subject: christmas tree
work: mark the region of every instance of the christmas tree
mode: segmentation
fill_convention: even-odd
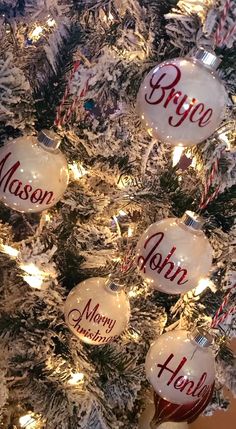
[[[236,238],[235,215],[236,164],[234,95],[236,84],[235,69],[236,7],[235,0],[0,0],[1,37],[0,86],[1,155],[0,160],[0,237],[1,307],[0,426],[5,429],[73,429],[78,428],[95,429],[140,428],[139,418],[154,392],[145,372],[145,358],[152,342],[168,332],[173,338],[177,329],[189,332],[196,328],[206,329],[213,337],[216,373],[214,395],[204,412],[210,415],[215,409],[227,409],[229,402],[223,393],[223,385],[236,394],[234,358],[229,342],[236,334],[234,296],[236,279],[234,247]],[[70,312],[64,315],[65,300],[76,285],[85,281],[83,288],[93,290],[83,312],[74,306],[80,303],[81,286],[77,290],[78,296],[70,295]],[[177,228],[182,217],[182,236],[160,250],[165,233],[159,229],[165,219],[166,236],[172,224]],[[186,224],[186,210],[196,228],[203,228],[201,235],[209,247],[192,244]],[[147,227],[157,222],[151,235],[159,238],[150,251]],[[219,69],[213,72],[203,60],[203,50]],[[186,288],[187,276],[186,262],[193,273]],[[99,313],[98,299],[100,308],[108,302],[107,314]],[[167,67],[172,64],[172,81],[168,80]],[[66,156],[70,178],[67,186],[68,174],[62,154]],[[191,69],[191,79],[184,81],[184,75]],[[178,248],[181,264],[172,262],[177,258]],[[112,304],[109,297],[119,297],[118,301]],[[170,289],[175,280],[178,289]],[[37,183],[40,176],[45,188]],[[50,191],[55,184],[58,194]],[[114,324],[120,328],[112,334]],[[97,283],[104,285],[97,291]],[[83,327],[83,313],[87,323]]]

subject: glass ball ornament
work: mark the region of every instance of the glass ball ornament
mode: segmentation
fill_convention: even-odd
[[[207,406],[210,402],[212,398],[214,390],[214,382],[211,389],[207,390],[205,394],[197,401],[185,404],[176,404],[169,401],[165,400],[159,395],[154,391],[154,397],[155,413],[152,420],[151,425],[151,429],[155,429],[164,422],[186,422],[191,423],[195,421],[203,412]]]
[[[64,311],[66,324],[74,335],[84,342],[89,344],[98,345],[106,344],[116,339],[126,328],[130,317],[130,307],[129,300],[122,287],[110,280],[105,278],[96,277],[88,279],[80,283],[71,291],[66,300]]]
[[[56,140],[52,132],[46,130],[39,133],[38,137],[34,136],[24,136],[8,142],[0,149],[0,199],[3,204],[17,211],[25,213],[33,213],[42,211],[52,206],[60,199],[67,187],[69,178],[68,168],[66,158],[58,148],[59,144]]]
[[[227,94],[224,85],[217,75],[216,70],[220,62],[216,55],[200,48],[193,57],[179,58],[172,59],[162,62],[151,70],[144,79],[140,87],[137,98],[137,111],[144,125],[151,135],[164,142],[168,142],[173,145],[188,146],[192,146],[203,141],[211,135],[220,124],[224,114],[227,100]]]
[[[193,212],[187,211],[181,219],[175,218],[168,218],[155,223],[149,226],[147,230],[143,233],[137,245],[136,256],[136,262],[140,274],[151,286],[160,291],[169,294],[179,294],[184,293],[195,288],[202,278],[206,277],[211,267],[212,259],[212,249],[207,238],[201,229],[202,225],[201,219]]]
[[[152,385],[156,393],[165,400],[175,404],[186,404],[195,403],[212,391],[212,387],[215,379],[215,359],[212,351],[210,347],[211,343],[211,337],[207,334],[199,330],[193,332],[189,332],[185,330],[176,330],[161,335],[157,340],[153,342],[146,356],[145,368],[147,378]]]

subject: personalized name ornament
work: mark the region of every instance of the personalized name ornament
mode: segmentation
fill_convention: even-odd
[[[181,294],[193,289],[197,286],[201,278],[205,278],[210,269],[212,261],[212,249],[207,238],[201,229],[202,225],[201,219],[194,213],[190,211],[187,211],[181,219],[175,218],[168,218],[152,224],[142,235],[137,245],[137,250],[136,263],[141,276],[153,287],[162,292],[169,294]]]
[[[215,361],[214,356],[210,347],[211,343],[211,337],[199,330],[193,332],[189,332],[184,330],[179,330],[168,332],[159,337],[151,346],[146,357],[145,368],[147,378],[159,396],[165,400],[175,404],[188,404],[198,402],[207,396],[211,394],[215,378]]]
[[[227,94],[222,82],[217,75],[216,70],[221,61],[216,55],[203,49],[199,49],[193,57],[179,58],[165,61],[152,69],[144,79],[140,87],[137,98],[137,111],[141,119],[145,126],[152,135],[165,142],[169,142],[174,145],[187,146],[191,146],[200,143],[211,135],[219,125],[223,117],[227,99]]]
[[[110,280],[105,278],[96,277],[85,280],[76,286],[69,294],[66,301],[64,311],[66,324],[74,335],[86,343],[96,345],[103,345],[115,340],[123,332],[127,325],[130,317],[130,306],[129,301],[122,287]]]
[[[66,189],[68,184],[69,176],[66,158],[59,149],[59,142],[55,140],[54,133],[46,130],[40,132],[38,137],[32,136],[26,136],[18,138],[5,144],[0,150],[0,200],[7,206],[19,212],[27,213],[40,212],[52,206],[59,200]]]

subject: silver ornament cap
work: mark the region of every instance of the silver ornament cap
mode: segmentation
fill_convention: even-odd
[[[201,48],[197,50],[197,52],[192,56],[206,66],[212,69],[212,70],[216,70],[221,62],[221,58],[217,57],[215,53],[204,49],[205,48]]]
[[[44,146],[50,149],[57,149],[60,145],[60,140],[57,135],[57,134],[50,130],[41,130],[38,135],[37,138],[39,142],[40,143]]]
[[[195,329],[190,335],[190,338],[194,341],[201,347],[206,348],[212,345],[213,339],[211,335],[206,332],[202,329],[200,328]]]
[[[195,213],[191,211],[186,211],[182,217],[181,220],[182,223],[194,229],[195,230],[201,230],[203,225],[203,221],[201,217]]]
[[[124,289],[124,285],[120,283],[120,279],[112,277],[109,277],[106,282],[106,288],[113,292],[119,292]]]

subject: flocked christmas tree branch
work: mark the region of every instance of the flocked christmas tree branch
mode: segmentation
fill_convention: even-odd
[[[54,129],[61,142],[60,149],[68,158],[70,177],[69,187],[55,206],[50,194],[56,173],[45,160],[42,166],[43,173],[48,168],[47,184],[30,190],[31,184],[21,178],[20,166],[8,182],[10,165],[1,163],[1,185],[11,187],[12,195],[30,198],[14,200],[28,203],[31,213],[20,213],[1,204],[1,290],[0,317],[2,354],[0,374],[2,388],[0,398],[2,428],[14,427],[59,429],[86,428],[138,428],[139,415],[145,407],[145,398],[150,385],[146,379],[144,363],[150,344],[165,331],[174,337],[174,327],[189,331],[196,327],[208,327],[228,292],[235,282],[235,259],[233,255],[235,244],[235,120],[232,95],[236,86],[234,68],[234,7],[230,8],[221,22],[226,2],[185,0],[181,1],[81,1],[50,1],[0,2],[2,39],[0,72],[1,88],[1,141],[27,135],[36,142],[37,130],[52,127],[58,112],[63,114],[63,123]],[[218,26],[224,27],[224,45],[219,44],[217,52],[222,58],[219,74],[230,94],[223,124],[228,126],[198,145],[184,151],[173,167],[173,146],[151,136],[136,113],[136,99],[139,88],[145,77],[158,63],[195,52],[197,47],[212,48],[216,38],[223,39]],[[134,263],[135,246],[148,226],[167,218],[180,218],[186,210],[198,211],[208,176],[212,179],[205,194],[215,193],[215,198],[203,207],[204,231],[214,252],[210,276],[205,276],[194,290],[187,292],[179,297],[153,290],[139,274]],[[78,283],[96,277],[108,278],[111,273],[119,285],[124,285],[131,309],[130,322],[125,331],[112,343],[99,346],[86,345],[72,334],[65,322],[64,303],[69,293]],[[216,364],[216,390],[206,412],[210,413],[217,408],[225,409],[228,404],[220,388],[224,384],[235,393],[235,372],[232,353],[224,339],[235,337],[235,316],[233,312],[213,333],[215,338]],[[103,328],[110,329],[115,320],[105,320],[98,308],[96,315],[96,341],[108,334],[100,335]],[[169,97],[166,90],[165,103],[182,111],[177,98]],[[45,201],[53,204],[40,214],[33,213],[36,204],[40,208]],[[44,154],[41,141],[36,155],[34,159],[40,162]],[[71,313],[70,320],[82,328],[78,315]],[[91,326],[86,328],[86,334],[91,337]],[[79,60],[79,68],[73,73],[73,67]],[[91,312],[95,307],[91,304],[85,311]],[[204,78],[202,97],[207,89]],[[26,162],[23,168],[25,172],[30,163]],[[28,146],[21,152],[29,154]],[[180,272],[176,277],[184,282]],[[199,137],[192,133],[191,139]]]

